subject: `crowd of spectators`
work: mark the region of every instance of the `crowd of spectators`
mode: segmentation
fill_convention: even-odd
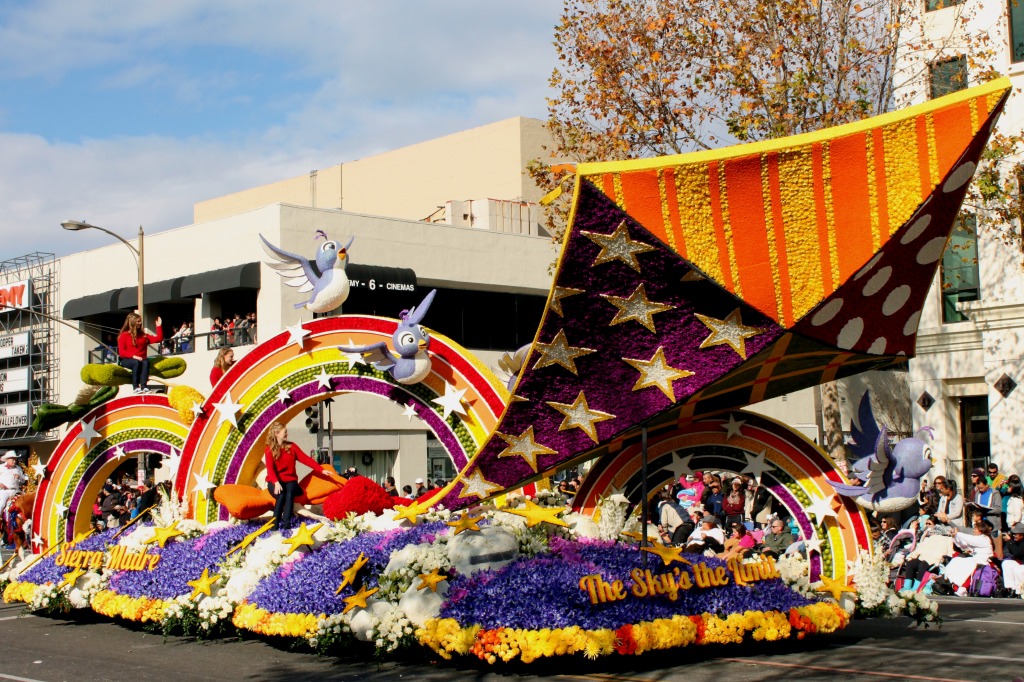
[[[940,475],[930,484],[924,480],[916,505],[900,514],[868,514],[876,548],[891,565],[890,581],[893,588],[986,596],[1024,596],[1024,506],[1020,476],[1002,474],[995,463],[971,472],[971,487],[965,495],[958,491],[955,481]],[[777,503],[769,491],[751,478],[708,472],[692,474],[660,491],[650,513],[662,543],[683,547],[690,552],[716,555],[720,558],[745,557],[760,553],[774,557],[806,551],[798,529],[784,507]],[[567,477],[564,493],[576,492],[579,480]]]
[[[710,554],[726,559],[764,554],[777,558],[788,551],[795,551],[803,545],[797,542],[796,529],[785,508],[776,504],[769,491],[752,479],[741,475],[732,476],[706,471],[692,474],[660,491],[656,507],[652,508],[652,518],[662,543],[683,547],[687,552]]]
[[[257,320],[255,311],[243,316],[239,313],[222,318],[216,316],[211,326],[210,339],[210,347],[215,348],[250,345],[256,342],[256,332]]]
[[[155,486],[151,480],[138,484],[125,477],[119,484],[112,479],[107,479],[96,499],[92,509],[91,522],[95,530],[100,531],[110,528],[122,527],[140,515],[145,516],[160,500],[159,494],[162,487],[165,495],[169,493],[169,482],[164,482]]]
[[[891,567],[891,578],[895,588],[950,594],[982,596],[1024,596],[1024,504],[1020,475],[1001,473],[996,463],[971,471],[969,489],[961,494],[954,480],[943,476],[936,477],[933,482],[922,481],[916,506],[899,518],[888,516],[879,519],[877,540]]]

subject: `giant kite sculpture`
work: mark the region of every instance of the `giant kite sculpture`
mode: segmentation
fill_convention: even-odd
[[[741,410],[744,406],[843,376],[891,365],[913,355],[920,312],[969,184],[1010,89],[1001,80],[874,119],[798,137],[681,156],[579,166],[570,223],[543,318],[531,347],[502,360],[514,378],[508,388],[464,348],[419,324],[431,296],[403,320],[358,316],[327,317],[296,325],[256,346],[229,370],[207,398],[182,386],[170,395],[110,399],[82,414],[38,473],[33,557],[0,570],[5,598],[37,609],[90,608],[102,614],[181,629],[200,622],[207,633],[228,625],[262,634],[301,638],[320,649],[373,642],[380,654],[422,644],[444,658],[467,654],[491,663],[563,655],[626,655],[690,645],[780,640],[844,628],[852,608],[902,610],[927,621],[936,608],[920,595],[890,592],[879,580],[865,515],[848,494],[884,510],[877,486],[913,477],[926,460],[923,439],[915,452],[890,451],[860,422],[874,455],[861,459],[867,490],[854,486],[828,456],[792,428]],[[232,521],[224,498],[255,482],[268,426],[324,399],[353,391],[396,402],[433,432],[459,471],[451,485],[415,500],[362,499],[369,513],[344,515],[339,502],[375,488],[369,481],[338,483],[326,492],[324,510],[341,508],[335,520],[271,532],[257,521]],[[694,472],[696,467],[750,474],[794,519],[803,558],[713,557],[654,542],[645,545],[627,511],[645,504],[644,491]],[[87,535],[90,501],[126,454],[163,453],[181,506],[163,510],[159,522]],[[332,310],[345,291],[346,247],[327,241],[313,261],[263,242],[276,261],[311,298],[300,305],[314,311]],[[595,460],[571,511],[543,489],[546,475],[585,460]],[[391,339],[400,358],[369,364],[361,351],[386,348]]]

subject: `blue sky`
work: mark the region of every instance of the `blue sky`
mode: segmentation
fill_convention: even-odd
[[[548,78],[556,62],[551,38],[562,4],[554,0],[519,0],[505,3],[462,0],[343,2],[332,0],[103,1],[3,0],[0,4],[0,190],[1,259],[37,250],[63,254],[104,243],[102,234],[64,234],[58,224],[67,217],[82,219],[131,235],[140,223],[153,232],[190,223],[194,202],[517,115],[544,118]]]

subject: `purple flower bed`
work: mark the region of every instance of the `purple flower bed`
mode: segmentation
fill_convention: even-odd
[[[75,569],[64,566],[59,566],[55,563],[60,554],[60,549],[40,560],[18,578],[18,582],[27,582],[41,585],[48,582],[59,583],[63,581],[63,575]],[[73,546],[73,550],[92,551],[102,550],[119,529],[112,528],[91,536]]]
[[[342,612],[345,607],[344,599],[358,591],[354,585],[347,585],[339,596],[334,593],[342,579],[341,574],[352,565],[362,552],[369,561],[360,573],[363,583],[372,588],[376,586],[379,573],[385,568],[393,552],[407,545],[433,541],[437,534],[446,529],[444,522],[433,522],[405,529],[382,532],[364,533],[346,542],[328,544],[305,556],[280,568],[277,572],[261,581],[249,596],[248,601],[258,607],[274,613],[323,614],[329,615]]]
[[[519,559],[497,571],[483,571],[470,577],[458,576],[452,580],[447,600],[441,609],[441,617],[453,618],[462,626],[478,624],[487,629],[506,627],[527,629],[558,628],[575,625],[588,629],[617,628],[625,624],[681,615],[698,615],[706,612],[723,615],[751,610],[784,610],[813,603],[791,590],[780,580],[766,581],[743,587],[732,583],[718,588],[681,590],[675,602],[666,596],[635,598],[631,594],[621,601],[592,605],[586,592],[579,588],[580,578],[597,573],[607,580],[623,580],[627,594],[633,583],[629,572],[641,566],[641,558],[636,548],[604,543],[580,543],[552,542],[552,554]],[[678,563],[666,568],[658,557],[650,555],[647,566],[656,576],[677,567],[688,568]],[[726,565],[722,560],[690,555],[689,560],[703,562],[712,568]]]
[[[178,596],[191,594],[192,589],[187,583],[200,577],[204,569],[208,569],[213,573],[217,565],[231,548],[263,524],[255,523],[246,523],[205,534],[189,541],[173,540],[163,548],[153,545],[149,553],[158,554],[162,557],[153,571],[121,571],[112,576],[109,587],[114,592],[135,598],[144,597],[168,600]]]

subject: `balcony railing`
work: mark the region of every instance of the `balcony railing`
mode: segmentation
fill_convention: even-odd
[[[257,342],[257,330],[255,326],[249,327],[198,334],[193,337],[164,339],[160,344],[150,344],[150,356],[162,355],[167,356],[185,355],[194,352],[197,346],[204,344],[207,351],[216,350],[225,347],[235,347],[253,345]],[[117,364],[118,360],[117,349],[113,347],[98,347],[88,352],[86,362],[92,364]]]

